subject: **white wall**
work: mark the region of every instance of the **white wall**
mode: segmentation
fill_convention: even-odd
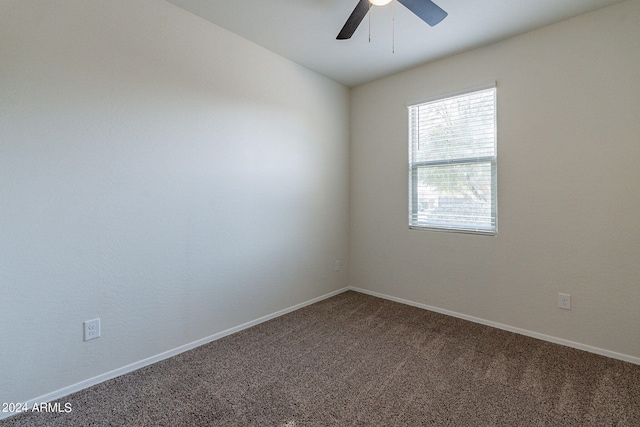
[[[35,0],[3,0],[0,9],[0,402],[18,402],[33,399],[347,286],[348,224],[348,89],[160,0],[70,0],[50,2]],[[83,343],[82,321],[101,317],[102,338]],[[345,268],[334,273],[334,261],[340,259]]]
[[[351,216],[350,285],[473,317],[640,359],[640,86],[640,1],[631,0],[496,44],[459,55],[358,87],[352,91]],[[498,179],[499,231],[497,237],[408,230],[407,222],[407,101],[474,86],[496,80],[498,87]],[[557,292],[571,293],[573,310],[567,312],[557,308]]]

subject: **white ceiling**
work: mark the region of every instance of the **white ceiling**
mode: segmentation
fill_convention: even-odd
[[[373,7],[350,40],[339,41],[335,38],[359,0],[167,0],[176,5],[285,57],[348,86],[355,86],[444,57],[503,39],[616,3],[622,0],[434,0],[450,14],[438,26],[430,27],[398,2],[382,7]],[[371,37],[369,42],[369,26]]]

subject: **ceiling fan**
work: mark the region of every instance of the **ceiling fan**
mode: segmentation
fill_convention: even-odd
[[[428,24],[434,26],[443,20],[448,14],[436,4],[429,0],[397,0]],[[360,0],[351,14],[337,37],[338,40],[343,40],[351,38],[351,37],[368,12],[372,4],[379,6],[385,5],[391,2],[391,0]]]

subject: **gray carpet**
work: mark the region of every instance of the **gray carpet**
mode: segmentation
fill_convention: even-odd
[[[169,359],[63,398],[58,402],[71,404],[72,413],[27,413],[0,422],[4,426],[335,426],[640,426],[640,366],[615,360],[353,292],[347,292]]]

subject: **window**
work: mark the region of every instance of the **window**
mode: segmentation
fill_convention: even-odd
[[[409,228],[467,232],[492,235],[497,233],[496,110],[496,85],[495,83],[483,87],[408,105],[409,120]]]

